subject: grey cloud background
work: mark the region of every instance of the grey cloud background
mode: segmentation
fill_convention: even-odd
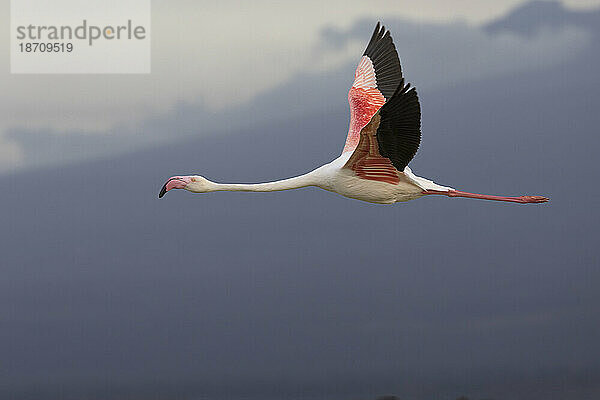
[[[174,192],[159,201],[155,195],[166,177],[176,173],[199,173],[221,181],[258,181],[294,175],[334,158],[340,151],[349,119],[345,96],[356,61],[343,62],[333,70],[303,74],[226,115],[182,103],[175,113],[149,119],[131,135],[177,134],[180,140],[120,155],[2,175],[0,184],[3,188],[0,299],[0,397],[14,399],[233,399],[366,399],[390,392],[406,399],[453,399],[463,394],[476,399],[596,399],[600,394],[598,227],[596,155],[599,142],[598,12],[581,11],[591,23],[581,23],[560,7],[548,31],[544,18],[529,21],[540,32],[520,40],[519,20],[532,9],[523,8],[482,28],[485,34],[460,24],[414,24],[392,19],[389,24],[399,48],[407,78],[418,86],[423,107],[423,145],[411,166],[416,173],[468,191],[545,194],[553,201],[537,208],[439,197],[385,207],[348,200],[316,189],[267,194],[219,193],[203,196]],[[509,43],[502,51],[485,56],[509,64],[503,72],[486,73],[474,68],[477,80],[453,74],[449,84],[426,87],[425,50],[411,43],[457,31],[490,43]],[[578,47],[556,61],[539,56],[539,63],[517,68],[520,43],[546,43],[539,37],[561,38],[564,32],[577,36]],[[359,38],[373,29],[365,19],[341,29],[330,28],[323,37],[343,36]],[[447,62],[461,72],[460,58],[476,60],[476,54],[466,53],[455,61],[449,48],[437,62],[443,71]],[[217,134],[202,135],[209,117],[234,120]],[[534,16],[547,13],[546,3],[532,3]],[[14,137],[35,142],[33,132],[13,132]],[[80,136],[80,152],[95,139]],[[444,49],[453,41],[428,39]],[[312,96],[318,103],[309,105],[303,99]],[[235,127],[246,118],[248,128]],[[94,147],[104,145],[100,134]],[[424,32],[410,35],[411,27]]]
[[[315,34],[310,34],[310,26],[288,27],[273,23],[271,30],[251,30],[242,24],[237,32],[233,27],[238,14],[233,13],[224,39],[203,26],[209,17],[224,11],[218,7],[199,8],[185,2],[179,13],[157,1],[154,6],[153,28],[156,32],[153,48],[153,74],[149,76],[32,76],[6,75],[8,87],[13,89],[2,112],[0,151],[0,171],[77,161],[156,145],[187,135],[209,135],[267,124],[294,116],[335,109],[343,105],[357,61],[374,22],[381,15],[347,22],[348,28],[314,26]],[[575,10],[566,12],[571,20],[537,30],[527,37],[509,32],[490,35],[472,23],[452,21],[425,22],[389,16],[382,20],[393,30],[409,79],[423,92],[448,87],[448,82],[459,84],[518,71],[532,70],[564,62],[588,48],[591,38],[588,25],[571,22],[572,16],[587,13]],[[237,12],[241,15],[253,15],[263,9],[273,11],[267,2],[258,2],[255,10],[244,5]],[[383,1],[378,7],[392,11],[391,15],[404,12],[406,8]],[[366,12],[350,4],[348,14],[336,22],[338,26],[351,16]],[[237,49],[240,35],[256,41]],[[194,31],[194,27],[208,30],[201,41],[196,40],[203,33]],[[552,2],[540,2],[538,8],[553,8]],[[307,10],[318,10],[315,4],[308,2]],[[431,8],[426,1],[421,11]],[[232,63],[233,53],[240,59]]]

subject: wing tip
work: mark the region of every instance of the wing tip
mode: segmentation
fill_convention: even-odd
[[[368,56],[368,52],[380,41],[384,38],[384,36],[390,31],[386,30],[385,26],[381,24],[381,21],[378,21],[376,25],[372,35],[364,52],[363,51],[363,56]]]
[[[402,76],[402,70],[398,54],[390,32],[380,21],[378,21],[371,37],[363,53],[363,57],[367,57],[373,64],[376,77],[376,84],[387,101],[390,99],[398,86],[398,82]]]

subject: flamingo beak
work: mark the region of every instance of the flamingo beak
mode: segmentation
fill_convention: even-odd
[[[163,186],[160,191],[158,197],[161,198],[171,189],[184,189],[192,180],[187,177],[183,177],[177,176],[169,179],[167,181]]]
[[[161,198],[166,194],[167,190],[167,183],[165,183],[161,189],[159,193],[158,198]]]

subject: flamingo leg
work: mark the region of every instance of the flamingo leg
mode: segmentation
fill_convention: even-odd
[[[459,197],[479,199],[498,201],[502,201],[520,203],[524,204],[527,203],[543,203],[549,201],[549,199],[543,196],[520,196],[516,197],[500,196],[489,195],[465,192],[461,191],[454,190],[446,191],[428,190],[424,190],[422,194],[429,195],[445,195],[449,197]]]

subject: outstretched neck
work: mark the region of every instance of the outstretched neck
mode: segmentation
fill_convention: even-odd
[[[317,177],[311,172],[303,175],[282,180],[270,182],[253,184],[245,184],[213,183],[213,191],[237,191],[260,192],[266,192],[287,190],[318,185]]]

